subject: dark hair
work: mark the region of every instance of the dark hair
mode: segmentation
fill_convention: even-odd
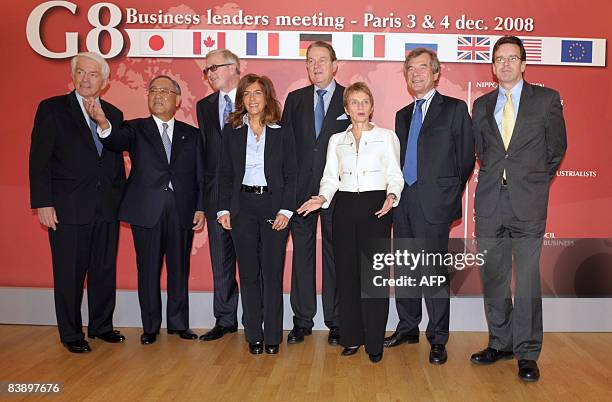
[[[366,94],[369,98],[372,108],[371,112],[370,110],[369,120],[371,120],[373,115],[374,99],[372,94],[369,88],[366,83],[362,82],[355,82],[348,87],[344,90],[343,99],[343,106],[346,108],[348,104],[348,99],[351,94],[358,92],[362,92]]]
[[[501,45],[506,44],[510,44],[518,46],[520,49],[520,55],[521,61],[526,61],[526,51],[522,42],[521,39],[515,36],[504,36],[498,39],[493,48],[492,57],[492,63],[495,63],[495,57],[496,52]]]
[[[306,54],[306,59],[308,59],[308,56],[311,49],[315,47],[325,48],[329,51],[331,62],[337,61],[337,58],[336,53],[334,49],[328,42],[322,41],[315,41],[310,44],[307,49]]]
[[[148,88],[151,88],[151,86],[156,80],[161,79],[166,79],[170,81],[174,87],[175,91],[177,95],[181,95],[181,90],[180,86],[177,81],[166,75],[159,75],[155,77],[149,82],[149,84]]]
[[[266,76],[261,76],[254,74],[248,74],[241,78],[237,86],[236,99],[236,110],[229,115],[229,122],[233,128],[240,127],[243,123],[243,117],[247,112],[244,103],[244,93],[247,87],[257,82],[261,87],[263,91],[266,105],[265,106],[261,123],[266,124],[276,123],[280,120],[281,114],[280,104],[276,97],[275,89],[271,80]]]

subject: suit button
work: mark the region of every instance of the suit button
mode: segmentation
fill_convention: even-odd
[[[100,159],[98,162],[98,166],[101,167],[102,166],[102,162]]]
[[[313,152],[317,152],[320,150],[318,148],[314,148],[313,151]]]
[[[508,157],[508,154],[505,154],[504,158],[507,159],[508,159],[509,155]]]
[[[167,187],[163,189],[163,191],[167,191],[170,189]]]
[[[96,189],[99,190],[101,189],[102,185],[100,181],[98,181],[95,186]]]

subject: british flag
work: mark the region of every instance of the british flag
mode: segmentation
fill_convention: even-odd
[[[471,36],[459,36],[457,44],[457,60],[474,61],[490,61],[491,53],[491,41],[489,37]]]

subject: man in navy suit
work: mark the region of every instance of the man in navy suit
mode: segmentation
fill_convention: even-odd
[[[185,339],[197,339],[197,335],[189,329],[189,311],[188,284],[193,233],[204,226],[203,197],[203,155],[201,137],[197,129],[174,118],[175,113],[181,102],[181,90],[179,84],[169,76],[156,76],[150,83],[148,90],[148,103],[151,117],[128,121],[122,126],[111,126],[102,109],[92,102],[87,103],[88,114],[99,124],[98,130],[102,143],[110,149],[129,152],[132,163],[129,179],[119,210],[119,219],[131,224],[137,258],[138,278],[138,290],[143,328],[141,343],[150,344],[155,342],[162,322],[160,277],[164,254],[167,268],[167,326],[169,334],[176,334]]]
[[[95,124],[85,112],[84,102],[89,101],[98,104],[113,124],[119,125],[123,119],[122,111],[99,98],[108,83],[109,66],[99,54],[86,52],[74,57],[71,62],[74,91],[42,101],[38,108],[33,126],[29,165],[31,208],[36,209],[40,223],[48,229],[53,268],[55,307],[61,342],[72,353],[88,353],[91,349],[83,334],[80,310],[85,279],[87,275],[89,313],[88,336],[112,343],[121,342],[126,338],[113,328],[112,318],[115,306],[116,282],[116,261],[119,227],[117,212],[125,181],[125,170],[122,155],[104,148],[97,137]]]
[[[235,108],[236,88],[240,79],[240,59],[228,49],[217,49],[206,54],[204,74],[214,92],[198,102],[196,107],[199,128],[203,138],[204,158],[204,211],[207,219],[208,239],[213,277],[214,292],[213,301],[213,310],[216,321],[214,328],[200,336],[200,340],[209,341],[221,338],[226,334],[236,332],[237,328],[238,286],[236,279],[236,256],[231,231],[224,230],[215,218],[218,208],[219,186],[219,175],[222,151],[222,131],[227,121],[227,117]]]

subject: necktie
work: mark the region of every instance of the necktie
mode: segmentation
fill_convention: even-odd
[[[166,154],[168,162],[170,162],[171,154],[171,148],[172,146],[171,141],[169,137],[167,129],[168,129],[168,124],[166,123],[162,123],[162,141]],[[169,188],[173,191],[173,187],[171,182],[169,182]]]
[[[506,98],[506,101],[503,108],[501,124],[501,133],[504,146],[505,150],[507,151],[512,135],[515,123],[514,110],[512,101],[511,94],[508,90],[505,94]],[[503,174],[503,178],[506,179],[506,172],[504,168]]]
[[[318,97],[317,103],[315,109],[315,128],[316,138],[318,138],[320,134],[322,128],[323,122],[325,115],[325,106],[323,97],[327,92],[327,90],[321,89],[316,90]]]
[[[103,146],[99,138],[97,131],[97,124],[91,119],[89,119],[91,133],[93,138],[98,155],[101,156]]]
[[[225,106],[223,112],[223,121],[221,125],[222,130],[228,121],[228,117],[229,115],[233,110],[233,105],[231,99],[226,93],[224,96],[225,104]]]
[[[170,162],[171,154],[171,149],[172,145],[167,131],[168,127],[168,123],[162,123],[162,129],[163,127],[162,134],[162,141],[166,154],[168,162]]]
[[[408,140],[406,153],[403,171],[405,180],[408,185],[413,185],[417,180],[417,151],[418,139],[423,121],[422,105],[425,101],[425,99],[418,99],[416,103],[409,130]]]

